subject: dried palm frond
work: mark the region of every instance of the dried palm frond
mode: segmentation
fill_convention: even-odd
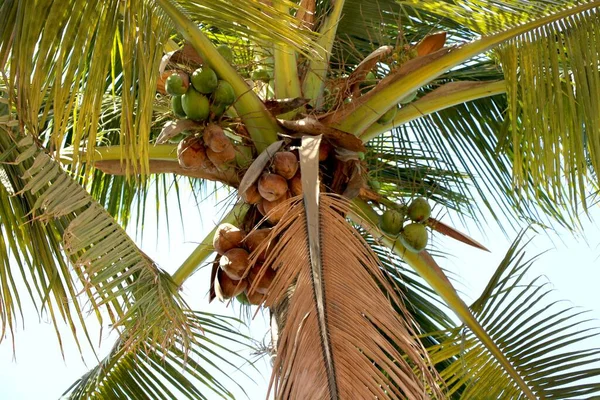
[[[318,194],[317,167],[318,143],[309,158],[315,158],[313,166],[306,159],[306,142],[319,142],[313,137],[304,139],[301,154],[301,164],[305,190],[304,197],[291,199],[288,212],[271,232],[270,239],[277,238],[276,242],[268,239],[254,253],[259,254],[270,242],[272,247],[264,265],[276,270],[277,274],[265,298],[265,305],[280,312],[282,302],[288,303],[285,309],[285,323],[280,327],[274,371],[271,383],[277,399],[367,398],[394,399],[404,398],[417,399],[442,396],[435,371],[418,339],[414,322],[384,276],[377,258],[361,236],[344,218],[351,205],[339,196]],[[310,181],[312,190],[307,189]]]

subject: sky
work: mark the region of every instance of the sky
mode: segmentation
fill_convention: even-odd
[[[52,325],[44,318],[38,320],[33,308],[29,306],[23,311],[26,317],[24,329],[17,331],[14,358],[10,338],[0,344],[0,400],[35,400],[56,399],[80,376],[95,364],[90,352],[85,352],[86,367],[68,332],[64,336],[65,359],[61,356]],[[557,233],[529,235],[533,240],[526,250],[530,256],[545,252],[534,265],[530,276],[544,275],[556,290],[556,298],[568,300],[573,305],[590,310],[589,317],[597,319],[600,327],[600,307],[597,285],[600,280],[599,258],[600,254],[600,227],[591,222],[584,222],[584,230],[587,241],[563,231]],[[476,299],[508,249],[517,233],[511,232],[507,238],[493,222],[485,221],[483,232],[472,223],[461,227],[456,220],[441,219],[465,232],[490,249],[490,254],[453,241],[434,233],[431,243],[451,254],[437,260],[440,265],[455,274],[457,288],[468,303]],[[164,221],[157,228],[153,204],[149,204],[143,240],[137,237],[136,242],[162,268],[171,273],[175,271],[201,240],[219,221],[225,196],[221,193],[201,209],[196,208],[193,196],[183,193],[181,198],[188,201],[184,209],[184,233],[179,228],[179,220],[177,215],[170,221],[170,232],[167,237]],[[206,294],[209,286],[209,268],[204,268],[187,280],[183,287],[183,293],[193,309],[235,316],[238,310],[215,301],[208,306]],[[256,369],[240,363],[240,371],[231,370],[229,375],[242,385],[251,399],[264,399],[270,372],[268,359],[262,358],[255,363]],[[267,333],[267,323],[260,313],[249,325],[255,340],[262,341]],[[109,349],[115,339],[104,330],[100,355]],[[600,347],[600,339],[596,338],[585,345]],[[600,210],[594,209],[593,216],[600,221]],[[239,398],[246,398],[238,391]],[[92,332],[95,326],[90,324]]]

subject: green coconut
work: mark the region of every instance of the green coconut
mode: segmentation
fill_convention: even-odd
[[[265,69],[261,68],[257,69],[255,69],[252,73],[251,78],[254,82],[255,81],[269,82],[271,78],[269,71]]]
[[[391,108],[380,117],[377,121],[377,123],[382,124],[386,124],[392,121],[396,115],[398,108],[397,106],[394,106]]]
[[[197,121],[203,121],[207,119],[209,114],[210,106],[208,98],[194,89],[192,87],[187,93],[183,95],[181,100],[183,109],[188,118]]]
[[[422,251],[426,247],[428,240],[428,233],[426,228],[424,224],[418,223],[412,223],[405,226],[402,230],[400,234],[400,238],[403,245],[409,250],[414,252],[418,252]]]
[[[418,92],[419,91],[413,91],[399,101],[400,104],[404,105],[410,103],[416,99]]]
[[[418,197],[411,202],[408,207],[407,212],[408,217],[413,221],[417,222],[426,221],[430,217],[431,213],[431,208],[429,204],[426,199],[422,197]]]
[[[376,75],[371,71],[369,71],[361,85],[362,86],[367,87],[371,87],[375,86],[378,82]]]
[[[171,74],[166,80],[165,85],[165,91],[169,94],[174,96],[181,95],[185,94],[188,90],[190,85],[189,78],[186,73],[176,73]]]
[[[212,119],[219,119],[225,112],[228,106],[224,104],[218,104],[213,102],[210,106],[210,115]]]
[[[240,303],[244,305],[250,305],[249,299],[248,298],[245,292],[243,292],[236,296],[236,300]]]
[[[183,108],[182,103],[182,96],[173,96],[171,100],[171,104],[173,113],[177,118],[181,119],[185,119],[187,116]]]
[[[197,69],[192,73],[191,78],[191,82],[194,88],[199,92],[205,94],[209,94],[213,92],[217,87],[218,83],[218,78],[215,72],[210,68],[205,66]]]
[[[373,190],[378,191],[381,189],[381,183],[377,180],[372,179],[374,180],[369,180],[369,185]]]
[[[232,86],[228,82],[223,80],[219,80],[216,88],[213,94],[213,99],[214,103],[225,105],[232,105],[235,100],[235,94]]]
[[[229,46],[222,44],[217,47],[217,50],[222,57],[230,64],[232,64],[234,60],[234,55],[233,51]]]
[[[380,222],[381,229],[387,233],[393,235],[397,235],[401,231],[404,218],[402,214],[398,211],[393,209],[388,209],[381,215]]]

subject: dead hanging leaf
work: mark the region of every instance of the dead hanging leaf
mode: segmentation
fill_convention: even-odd
[[[183,47],[177,50],[166,53],[162,58],[159,67],[159,73],[162,74],[167,68],[168,64],[182,64],[187,66],[193,70],[199,67],[203,64],[203,59],[197,52],[190,44],[186,42]]]
[[[238,188],[238,193],[245,193],[258,179],[269,162],[276,152],[279,151],[285,142],[281,140],[271,144],[261,153],[257,157],[245,173]]]
[[[359,196],[362,190],[366,185],[365,179],[361,165],[357,162],[352,162],[352,171],[343,194],[343,196],[349,199],[352,199]]]
[[[446,40],[446,32],[439,32],[427,36],[416,45],[416,48],[418,56],[426,55],[434,52],[444,47]]]
[[[478,242],[448,225],[444,223],[433,218],[429,218],[427,225],[431,227],[434,230],[452,238],[456,240],[471,246],[485,251],[490,252],[487,248]]]
[[[305,137],[300,151],[304,196],[292,199],[287,212],[251,256],[250,269],[256,262],[260,253],[270,246],[263,270],[271,268],[277,271],[264,301],[266,306],[276,311],[282,303],[286,303],[285,318],[279,318],[279,337],[277,341],[277,353],[270,385],[277,399],[423,399],[431,397],[443,398],[439,385],[440,380],[414,330],[414,322],[389,282],[384,276],[377,257],[361,236],[344,217],[350,210],[350,204],[340,196],[319,194],[318,173],[319,137]]]
[[[202,127],[202,125],[192,120],[186,119],[179,119],[175,121],[168,121],[164,126],[161,132],[156,141],[156,144],[162,144],[166,143],[171,139],[176,136],[180,133],[185,131],[189,129],[198,129]]]

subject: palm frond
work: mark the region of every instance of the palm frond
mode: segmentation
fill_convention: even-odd
[[[551,300],[552,289],[538,278],[528,283],[527,274],[535,258],[527,259],[522,241],[523,234],[516,239],[480,297],[472,304],[471,309],[476,317],[494,338],[536,398],[554,399],[575,398],[600,392],[600,385],[585,378],[598,378],[600,370],[593,365],[600,360],[600,349],[581,347],[585,340],[598,335],[597,329],[589,327],[583,317],[583,312]],[[437,336],[443,341],[429,350],[435,362],[446,361],[451,358],[455,358],[451,365],[440,371],[451,393],[458,393],[460,398],[476,399],[482,398],[520,399],[525,397],[524,393],[493,359],[481,344],[467,328],[460,327]]]
[[[246,346],[243,342],[245,338],[236,331],[232,323],[237,321],[215,315],[197,312],[190,312],[196,326],[202,326],[202,330],[192,330],[196,340],[188,355],[177,348],[163,348],[149,338],[144,347],[151,350],[146,351],[141,347],[134,351],[128,351],[123,341],[119,339],[108,355],[97,365],[79,379],[63,394],[63,398],[75,400],[92,398],[169,399],[181,398],[192,399],[209,399],[214,397],[234,399],[232,391],[215,377],[228,376],[223,368],[229,367],[236,368],[231,359],[245,360],[233,349],[239,345],[241,349]],[[243,391],[242,387],[229,377],[228,383],[236,385]]]

